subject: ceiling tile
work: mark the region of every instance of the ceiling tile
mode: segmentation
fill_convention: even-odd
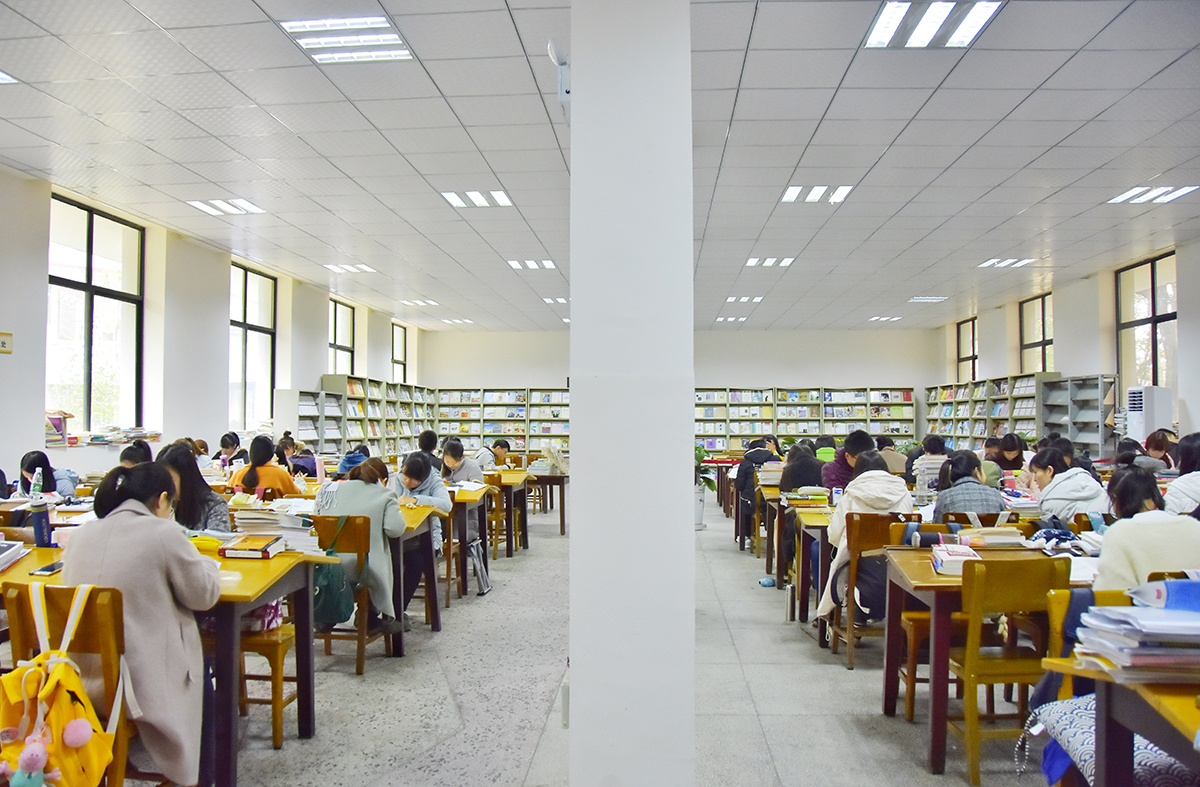
[[[166,76],[131,77],[126,80],[133,87],[166,106],[177,110],[250,106],[253,102],[219,75],[211,73]]]
[[[124,32],[150,30],[154,28],[153,23],[123,0],[60,0],[52,3],[41,0],[5,0],[5,4],[54,35],[86,34],[100,32]]]
[[[691,3],[692,31],[691,43],[693,51],[733,50],[745,51],[750,37],[751,24],[755,16],[755,5],[741,2],[718,2],[714,3]]]
[[[63,39],[69,45],[117,75],[124,76],[152,76],[202,72],[208,70],[204,63],[190,53],[168,33],[158,30],[81,36],[68,36]]]
[[[1122,0],[1097,0],[1048,4],[1039,0],[1008,0],[975,41],[973,49],[1041,50],[1076,49],[1085,45],[1130,4]]]
[[[136,0],[136,7],[158,25],[164,28],[197,27],[236,24],[252,22],[267,21],[266,17],[256,4],[243,2],[243,0],[204,0],[204,2],[178,2],[178,0]]]
[[[876,3],[843,2],[785,3],[768,2],[755,5],[757,12],[754,22],[752,46],[757,49],[856,49],[865,38],[878,7]]]
[[[854,50],[770,50],[752,49],[746,54],[745,65],[741,80],[742,87],[752,89],[775,88],[835,88],[841,83],[855,54]]]
[[[1088,44],[1088,49],[1108,50],[1121,49],[1139,49],[1143,50],[1191,48],[1195,46],[1196,5],[1191,0],[1155,0],[1155,2],[1138,2],[1128,4],[1123,12]]]
[[[4,64],[4,71],[22,82],[30,83],[71,80],[96,79],[113,76],[110,72],[56,38],[50,37],[0,39],[0,63]]]
[[[737,92],[734,120],[818,120],[822,118],[835,92],[831,89],[744,89]],[[693,119],[720,119],[720,117],[703,117],[697,112],[695,98],[701,94],[711,94],[724,91],[698,91],[693,93]]]
[[[1077,53],[1058,71],[1045,82],[1045,87],[1051,89],[1084,89],[1101,85],[1107,88],[1136,88],[1183,55],[1183,50],[1096,51],[1086,50]]]
[[[330,102],[263,106],[263,110],[293,133],[302,134],[317,132],[362,131],[372,129],[372,125],[357,109],[350,101],[332,101]]]
[[[1041,85],[1073,55],[1074,51],[996,51],[971,48],[962,58],[944,83],[944,87],[969,89],[990,88],[1035,88]]]
[[[421,15],[407,14],[397,19],[401,34],[417,57],[424,62],[441,59],[519,57],[525,56],[509,12],[505,10]]]
[[[300,104],[341,101],[343,97],[341,93],[315,64],[293,67],[224,72],[223,76],[255,102],[261,105]]]
[[[431,60],[423,64],[441,93],[446,96],[497,96],[539,93],[527,60],[523,55],[518,57],[500,57],[453,60]]]

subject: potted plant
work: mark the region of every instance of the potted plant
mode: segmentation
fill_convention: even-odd
[[[714,476],[714,469],[702,463],[709,458],[710,454],[703,445],[695,444],[695,489],[696,495],[695,518],[695,529],[699,530],[705,527],[703,520],[705,497],[705,489],[716,491],[716,482]]]

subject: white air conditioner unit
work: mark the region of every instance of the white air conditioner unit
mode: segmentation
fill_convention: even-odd
[[[1157,386],[1128,387],[1126,395],[1126,436],[1144,442],[1150,433],[1157,429],[1171,427],[1173,422],[1173,398],[1171,389]]]

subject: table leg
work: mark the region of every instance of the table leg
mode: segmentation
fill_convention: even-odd
[[[786,585],[787,566],[783,558],[782,544],[784,539],[784,534],[787,530],[786,523],[786,519],[788,515],[787,509],[781,508],[776,512],[776,522],[775,526],[776,530],[776,545],[775,549],[776,559],[775,573],[776,579],[776,588],[782,588]]]
[[[1133,732],[1117,720],[1114,708],[1115,692],[1124,689],[1108,682],[1096,681],[1095,743],[1095,787],[1111,787],[1134,784],[1133,767]]]
[[[810,589],[812,581],[811,556],[811,546],[816,540],[807,530],[800,528],[800,543],[796,558],[798,564],[797,593],[798,591],[799,618],[800,622],[809,622]]]
[[[506,540],[506,557],[512,557],[514,552],[514,496],[513,487],[504,485],[503,490],[505,506]]]
[[[293,622],[296,634],[296,665],[297,687],[298,734],[301,739],[313,738],[315,732],[315,671],[313,627],[313,576],[314,566],[306,562],[303,566],[304,576],[304,588],[292,593]]]
[[[470,514],[466,507],[462,506],[455,512],[454,523],[458,532],[458,552],[459,592],[460,598],[468,593],[468,584],[467,571],[468,561],[467,532],[468,518]]]
[[[429,607],[429,614],[432,631],[441,631],[440,608],[438,597],[436,559],[431,526],[428,531],[419,535],[422,559],[425,588],[426,603]]]
[[[890,717],[895,715],[899,688],[899,675],[898,671],[903,654],[904,637],[901,625],[905,594],[901,586],[889,578],[886,601],[885,644],[885,652],[883,684],[883,714]]]
[[[566,504],[565,498],[566,482],[565,478],[560,481],[558,486],[559,490],[559,503],[560,525],[560,535],[566,535],[565,526]]]
[[[821,528],[819,542],[819,562],[818,591],[819,600],[828,581],[831,566],[832,556],[826,528]],[[820,617],[818,621],[818,646],[824,648],[829,648],[828,631],[828,617]]]
[[[215,757],[214,780],[216,787],[235,787],[237,779],[238,737],[238,702],[240,689],[239,668],[240,634],[238,617],[233,603],[217,604],[213,609],[212,620],[214,625],[215,651],[215,717],[214,721]]]
[[[742,535],[742,507],[740,495],[736,495],[734,502],[734,519],[735,539],[738,544],[739,551],[744,551],[745,547],[745,541]]]
[[[937,774],[944,773],[946,749],[948,702],[948,667],[951,632],[951,615],[953,600],[948,593],[936,593],[933,599],[931,615],[931,629],[929,649],[929,690],[931,700],[929,766],[931,772]]]
[[[522,549],[529,549],[528,526],[528,497],[527,487],[515,492],[514,497],[519,499],[518,513],[520,514],[520,543]]]
[[[403,542],[402,538],[391,538],[390,543],[393,577],[393,604],[396,618],[403,620],[404,600],[404,575]],[[402,626],[400,631],[392,635],[392,649],[393,657],[399,658],[405,656],[404,635]]]
[[[770,576],[773,572],[774,557],[776,549],[776,525],[778,518],[773,507],[768,502],[766,505],[766,529],[767,539],[765,561],[765,573]]]
[[[482,558],[485,569],[490,571],[489,560],[489,538],[486,513],[487,507],[486,503],[476,508],[478,515],[478,531],[480,536],[482,551]]]

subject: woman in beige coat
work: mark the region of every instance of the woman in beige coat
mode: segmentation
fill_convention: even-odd
[[[185,529],[173,520],[174,482],[166,469],[156,462],[111,470],[96,492],[95,512],[101,518],[83,525],[71,537],[64,552],[63,582],[69,585],[90,584],[122,591],[126,656],[133,696],[141,715],[130,714],[158,770],[177,784],[192,785],[198,782],[204,675],[200,636],[192,610],[209,610],[219,599],[218,563],[200,554],[189,541]]]

